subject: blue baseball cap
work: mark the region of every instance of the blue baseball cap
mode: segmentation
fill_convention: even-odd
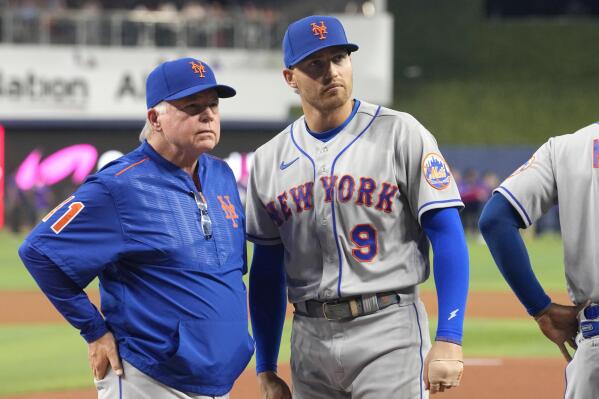
[[[148,76],[146,82],[146,101],[148,110],[162,101],[176,100],[210,89],[215,89],[219,97],[224,98],[235,96],[236,92],[233,88],[225,85],[218,84],[214,74],[209,65],[202,61],[192,58],[183,58],[165,62],[156,67]]]
[[[337,18],[329,16],[320,16],[316,15],[303,18],[290,24],[285,33],[283,41],[284,63],[288,69],[310,55],[325,48],[336,46],[341,46],[345,48],[350,52],[357,51],[359,47],[355,44],[348,42],[344,29],[341,23]]]

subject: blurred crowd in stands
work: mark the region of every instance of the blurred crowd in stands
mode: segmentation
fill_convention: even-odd
[[[106,0],[4,0],[3,15],[0,41],[12,43],[68,44],[131,46],[241,47],[255,48],[260,47],[269,48],[274,42],[271,38],[279,32],[275,30],[279,12],[267,3],[247,1],[241,2],[182,0],[159,0],[149,1],[127,0],[122,1]]]
[[[478,220],[485,204],[491,196],[494,190],[501,182],[500,178],[493,171],[485,171],[481,173],[478,169],[469,168],[461,172],[452,168],[452,172],[458,186],[465,208],[460,212],[465,231],[470,234],[478,235]],[[537,236],[546,232],[559,232],[559,220],[558,207],[554,207],[538,221],[534,224],[534,231]]]
[[[477,227],[478,219],[486,201],[490,198],[492,192],[500,183],[498,176],[494,173],[488,171],[481,174],[477,169],[467,169],[462,172],[456,170],[452,170],[455,179],[465,207],[461,213],[462,220],[464,227],[467,232],[473,233],[477,231]]]
[[[16,185],[15,172],[7,177],[5,184],[5,214],[6,226],[9,231],[16,234],[20,233],[27,232],[39,222],[46,214],[50,209],[51,206],[55,206],[58,202],[63,201],[56,194],[60,195],[64,190],[57,191],[58,187],[50,187],[43,185],[37,185],[29,190],[22,190]],[[73,191],[74,186],[71,186],[66,189]]]
[[[376,12],[372,1],[358,0],[351,1],[329,0],[325,2],[315,0],[282,4],[274,0],[99,0],[0,0],[0,42],[11,43],[70,44],[116,46],[202,47],[266,49],[279,48],[281,38],[289,21],[303,15],[317,13],[360,13],[366,15]]]

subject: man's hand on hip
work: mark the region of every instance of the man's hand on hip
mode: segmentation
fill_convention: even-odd
[[[291,399],[292,397],[290,390],[288,386],[284,380],[277,376],[275,372],[269,371],[258,373],[258,377],[260,389],[260,399]]]
[[[571,361],[571,357],[565,345],[566,341],[573,349],[576,349],[575,339],[578,329],[578,321],[577,317],[580,311],[587,306],[589,302],[574,306],[568,306],[551,303],[540,315],[536,315],[535,318],[541,330],[546,337],[558,346],[562,354],[567,361]]]
[[[457,344],[441,341],[435,341],[424,362],[424,380],[426,388],[433,394],[458,386],[460,382],[463,372],[463,360],[462,347]]]
[[[123,368],[119,356],[118,351],[114,337],[110,331],[97,340],[88,344],[88,359],[95,379],[100,380],[104,378],[107,372],[109,365],[119,377],[123,373]]]

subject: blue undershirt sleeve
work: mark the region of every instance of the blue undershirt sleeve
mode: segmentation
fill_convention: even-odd
[[[479,221],[479,228],[500,271],[520,301],[526,308],[527,312],[533,316],[539,313],[551,304],[551,299],[545,292],[533,272],[526,247],[519,233],[519,229],[526,227],[520,216],[505,197],[500,193],[495,193],[485,206]]]
[[[438,325],[435,340],[444,341],[461,344],[463,333],[463,326],[469,282],[469,264],[468,251],[463,229],[457,208],[432,209],[423,214],[421,220],[422,226],[431,243],[433,251],[433,269],[438,301]]]
[[[269,246],[265,245],[254,244],[253,257],[250,270],[249,287],[249,303],[252,328],[256,345],[256,372],[277,371],[277,362],[283,326],[285,319],[287,301],[286,296],[286,287],[284,267],[284,248],[282,244]]]
[[[104,335],[108,330],[104,320],[97,309],[89,299],[83,290],[46,256],[39,252],[25,241],[19,250],[19,256],[32,276],[49,300],[69,323],[79,330],[82,336],[88,343],[96,340]]]

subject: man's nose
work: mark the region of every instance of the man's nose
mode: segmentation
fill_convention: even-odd
[[[213,121],[215,117],[216,113],[211,107],[207,107],[204,111],[200,113],[199,117],[201,122],[208,123]]]

